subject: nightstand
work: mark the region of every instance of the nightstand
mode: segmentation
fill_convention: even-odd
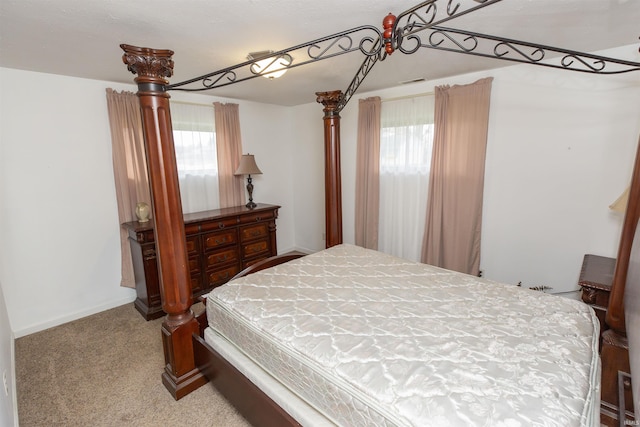
[[[612,281],[615,268],[616,259],[589,254],[585,254],[578,283],[581,288],[581,294],[582,300],[593,308],[599,320],[600,324],[601,335],[607,328],[605,321]],[[600,345],[602,344],[602,340],[600,340]]]
[[[615,269],[616,259],[588,254],[584,258],[578,284],[581,288],[582,300],[593,308],[599,320],[601,330],[600,337],[600,344],[602,364],[601,391],[601,423],[606,426],[615,426],[619,424],[618,418],[619,392],[619,373],[629,373],[628,345],[626,337],[621,337],[608,327],[605,321],[613,277]],[[629,381],[624,381],[622,385],[625,403],[627,410],[626,419],[634,422],[633,412],[633,400]]]

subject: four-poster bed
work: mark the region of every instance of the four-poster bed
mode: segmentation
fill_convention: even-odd
[[[207,319],[193,314],[182,214],[173,144],[168,90],[206,90],[260,76],[253,72],[250,61],[185,82],[169,85],[173,64],[171,51],[121,45],[125,53],[122,59],[136,76],[142,112],[153,203],[158,262],[162,283],[161,290],[163,310],[168,314],[161,326],[166,364],[161,380],[177,400],[210,380],[254,423],[264,425],[296,425],[299,419],[307,419],[294,408],[284,409],[257,386],[247,373],[239,370],[201,337],[208,328]],[[337,253],[347,251],[346,257],[362,260],[364,269],[396,261],[369,253],[350,252],[354,249],[342,244],[340,153],[340,113],[373,66],[396,51],[411,54],[423,47],[598,74],[617,73],[640,70],[640,64],[507,39],[441,27],[441,23],[483,7],[490,6],[500,0],[448,1],[428,0],[395,17],[391,14],[383,19],[383,31],[371,26],[360,27],[274,53],[274,58],[297,49],[307,49],[309,57],[289,66],[293,67],[351,52],[362,52],[366,57],[346,91],[319,92],[317,100],[324,106],[326,238],[327,250],[288,264],[256,274],[250,283],[275,276],[297,277],[295,284],[301,285],[300,272],[289,266],[298,263],[299,268],[316,268]],[[638,316],[638,298],[624,298],[626,284],[628,293],[638,292],[639,283],[626,280],[637,276],[637,263],[630,262],[637,222],[640,215],[640,160],[636,160],[628,210],[625,218],[607,318],[610,331],[603,347],[603,374],[616,377],[620,349],[626,346],[625,309],[629,316]],[[575,425],[594,425],[597,421],[593,409],[600,381],[592,380],[599,366],[597,351],[588,345],[582,349],[588,360],[570,360],[588,381],[579,384],[580,396],[568,396],[567,400],[578,399],[581,403],[570,409]],[[596,319],[574,304],[576,329],[572,331],[583,345],[588,341],[598,342]],[[629,334],[633,375],[638,373],[638,333]],[[539,295],[533,296],[518,291],[514,299],[524,298],[530,306],[542,307]],[[231,289],[242,289],[241,278],[214,294],[216,301]],[[216,313],[214,303],[206,302],[212,318],[229,314],[221,305]],[[278,260],[269,260],[267,264],[254,266],[253,272],[277,264]],[[443,272],[420,272],[418,276],[437,276]],[[352,42],[356,35],[361,36],[360,43],[338,43],[345,40]],[[203,87],[196,89],[186,88],[193,83],[201,83]],[[451,280],[466,282],[468,278],[455,277]],[[545,57],[546,53],[559,55],[556,59]],[[339,406],[341,402],[332,402],[327,407]],[[383,408],[381,419],[389,420]],[[251,342],[258,342],[260,337],[252,336]],[[388,275],[388,271],[379,271],[381,277]],[[339,418],[340,414],[330,414],[331,419]],[[337,269],[345,269],[340,265],[329,264]],[[513,408],[514,413],[527,407]],[[402,268],[419,268],[413,264]],[[233,326],[225,334],[232,334]],[[562,413],[558,419],[569,415]]]

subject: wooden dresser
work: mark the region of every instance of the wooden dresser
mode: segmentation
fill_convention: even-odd
[[[261,260],[277,254],[276,231],[276,222],[279,206],[263,204],[258,204],[256,208],[250,210],[244,206],[212,210],[184,215],[185,231],[192,290],[192,295],[194,299],[225,283],[243,269]],[[137,310],[148,320],[163,316],[160,292],[160,281],[156,257],[153,221],[142,223],[135,221],[122,224],[129,234],[135,276],[137,297],[134,303]]]

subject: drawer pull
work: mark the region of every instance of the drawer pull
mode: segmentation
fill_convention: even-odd
[[[215,243],[216,245],[220,245],[224,243],[225,243],[226,240],[224,239],[215,239]]]
[[[221,229],[225,228],[225,224],[221,222],[218,224],[219,229]]]
[[[251,234],[253,237],[260,236],[262,234],[260,230],[254,230]]]
[[[261,221],[261,216],[260,218],[259,216],[254,219],[257,221]]]
[[[217,259],[218,262],[222,262],[227,260],[227,256],[226,254],[222,256],[219,256]]]
[[[229,272],[225,272],[224,274],[219,276],[220,279],[227,279],[229,276]]]
[[[593,289],[583,289],[582,299],[585,303],[590,304],[595,304],[597,299],[597,292]]]

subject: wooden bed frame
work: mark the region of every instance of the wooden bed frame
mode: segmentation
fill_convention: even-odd
[[[123,59],[129,70],[135,74],[142,114],[153,204],[157,254],[161,283],[162,308],[167,314],[162,324],[163,345],[166,363],[162,381],[175,399],[179,399],[210,380],[240,411],[253,425],[297,425],[299,424],[201,339],[200,331],[206,323],[203,312],[198,317],[193,313],[182,210],[180,200],[177,168],[175,159],[169,103],[168,80],[173,71],[172,51],[121,45],[124,51]],[[640,211],[640,153],[636,158],[628,205],[623,227],[606,321],[611,328],[606,334],[602,352],[603,376],[616,374],[619,369],[620,352],[626,349],[632,340],[631,369],[637,376],[640,371],[640,355],[638,349],[640,338],[640,327],[628,335],[625,325],[625,291],[639,293],[640,283],[635,281],[627,283],[627,277],[640,277],[640,272],[630,271],[630,267],[640,270],[640,260],[630,263]],[[345,94],[339,91],[317,93],[317,101],[323,105],[324,117],[326,239],[327,248],[342,243],[341,175],[340,170],[340,111],[345,102]],[[302,255],[294,254],[284,258],[270,259],[250,269],[255,271]],[[635,315],[640,311],[640,301],[633,299],[634,305],[627,303],[626,312]],[[385,21],[384,41],[389,53],[390,46],[389,17]],[[438,0],[430,0],[422,4],[433,3]]]
[[[627,330],[625,311],[637,320],[640,312],[640,301],[637,297],[625,300],[625,294],[639,295],[640,291],[640,256],[638,252],[640,248],[640,242],[637,233],[638,221],[640,217],[640,141],[636,154],[628,202],[623,225],[616,262],[607,312],[605,321],[609,328],[602,335],[603,340],[601,352],[602,368],[602,392],[618,395],[619,401],[617,413],[611,414],[607,408],[603,408],[602,415],[604,421],[610,422],[617,419],[622,426],[625,418],[625,407],[628,408],[632,402],[624,402],[625,389],[631,389],[631,382],[623,380],[619,372],[625,372],[637,375],[640,371],[640,356],[638,352],[640,344],[640,323],[633,324],[634,328]],[[640,398],[637,387],[634,398],[636,411],[636,420],[640,419],[637,415],[640,411]],[[629,341],[633,341],[633,349],[629,353]],[[640,377],[635,381],[640,382]]]

